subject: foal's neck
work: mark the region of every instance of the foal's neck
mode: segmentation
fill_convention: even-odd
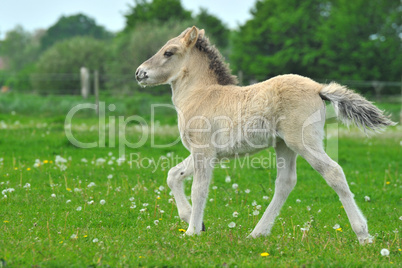
[[[172,98],[173,104],[177,107],[181,106],[181,103],[186,101],[187,98],[190,97],[195,90],[208,90],[209,86],[218,85],[218,80],[213,71],[209,67],[209,63],[206,57],[201,56],[203,55],[198,55],[198,57],[193,57],[189,64],[181,70],[178,76],[175,80],[171,82],[172,94]]]

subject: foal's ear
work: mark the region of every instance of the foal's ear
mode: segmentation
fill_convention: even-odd
[[[189,30],[187,32],[182,39],[182,41],[187,47],[191,47],[194,46],[198,38],[198,36],[199,30],[194,26]]]
[[[198,31],[200,32],[198,34],[200,38],[203,38],[205,35],[205,31],[206,30],[202,29]]]

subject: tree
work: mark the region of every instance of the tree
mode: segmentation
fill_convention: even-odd
[[[371,1],[359,0],[307,0],[303,1],[291,0],[259,0],[252,11],[253,18],[246,22],[235,36],[233,40],[233,49],[231,58],[236,70],[242,70],[246,80],[263,80],[276,75],[287,73],[294,73],[318,79],[359,80],[382,80],[399,81],[402,58],[400,38],[401,34],[401,20],[400,11],[402,7],[399,1],[385,0],[375,0]]]
[[[12,31],[7,32],[4,40],[0,42],[0,56],[4,57],[7,63],[9,70],[13,72],[17,72],[22,69],[25,65],[30,64],[36,60],[38,52],[39,45],[37,36],[34,35],[24,30],[22,26],[16,26]]]
[[[33,86],[35,90],[42,93],[63,94],[80,94],[80,83],[79,72],[80,68],[84,66],[91,70],[98,70],[102,74],[104,71],[104,66],[107,62],[108,56],[106,47],[104,42],[90,37],[77,37],[57,43],[42,54],[38,61],[35,75],[31,77]]]
[[[62,16],[54,25],[49,28],[44,36],[41,40],[41,46],[43,51],[50,47],[57,42],[65,40],[73,37],[80,36],[89,36],[98,39],[108,39],[112,37],[112,34],[105,30],[105,28],[96,24],[95,20],[83,14],[79,13],[80,14],[69,16]]]
[[[126,15],[126,25],[124,31],[125,33],[137,27],[138,24],[145,23],[158,23],[160,24],[165,23],[171,20],[180,21],[191,20],[191,12],[184,9],[182,5],[180,0],[154,0],[150,1],[146,0],[134,0],[135,4],[130,9]]]
[[[288,73],[297,73],[303,75],[308,75],[313,73],[311,66],[315,66],[317,59],[317,49],[319,49],[320,44],[316,37],[317,30],[325,18],[320,13],[321,11],[320,0],[308,0],[304,1],[292,0],[266,0],[257,2],[252,12],[253,18],[240,27],[240,31],[234,36],[233,45],[233,50],[231,58],[236,70],[243,70],[245,80],[262,80],[279,74]]]
[[[230,32],[226,25],[217,17],[213,15],[208,13],[207,9],[201,8],[199,13],[195,17],[197,27],[206,29],[206,34],[213,37],[213,40],[215,40],[218,47],[223,48],[227,47],[229,42]]]

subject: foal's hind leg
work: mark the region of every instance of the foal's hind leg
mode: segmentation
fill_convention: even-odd
[[[301,142],[296,142],[297,138],[293,137],[286,141],[288,146],[294,150],[309,162],[310,165],[323,176],[326,181],[337,193],[349,219],[352,228],[356,234],[360,243],[363,244],[370,241],[366,220],[356,204],[354,200],[354,197],[349,188],[345,176],[341,167],[326,154],[322,146],[322,139],[318,136],[316,131],[312,128],[307,128],[301,136]]]
[[[287,147],[285,143],[281,140],[277,142],[275,147],[277,160],[277,176],[275,184],[275,192],[272,200],[262,217],[253,231],[249,236],[255,237],[269,234],[276,218],[281,208],[285,202],[288,196],[296,184],[296,160],[297,154]]]

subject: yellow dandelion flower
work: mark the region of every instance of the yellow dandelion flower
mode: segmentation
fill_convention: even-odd
[[[52,162],[54,161],[49,161],[50,164],[54,163]]]
[[[179,229],[179,232],[186,232],[186,230],[184,229]]]
[[[18,167],[15,167],[14,170],[18,170]]]
[[[71,188],[66,188],[67,191],[71,191]]]
[[[162,198],[159,196],[156,198],[159,200]]]
[[[61,244],[64,242],[62,241],[58,242]]]
[[[143,258],[143,256],[139,256],[139,258]]]
[[[402,251],[402,249],[398,249],[398,251]]]
[[[391,183],[388,181],[385,183],[388,185]]]
[[[343,209],[345,207],[342,206],[339,208]]]
[[[48,160],[44,160],[43,163],[46,164],[50,162]]]
[[[264,252],[260,254],[263,258],[264,257],[269,256],[269,253],[265,252]]]
[[[82,236],[85,238],[89,236],[87,235]]]
[[[28,171],[29,171],[32,169],[30,168],[25,169]]]
[[[7,223],[10,221],[5,220],[2,222]]]
[[[342,228],[337,228],[336,231],[342,232]]]
[[[159,218],[159,221],[163,220],[161,219],[163,218]]]

